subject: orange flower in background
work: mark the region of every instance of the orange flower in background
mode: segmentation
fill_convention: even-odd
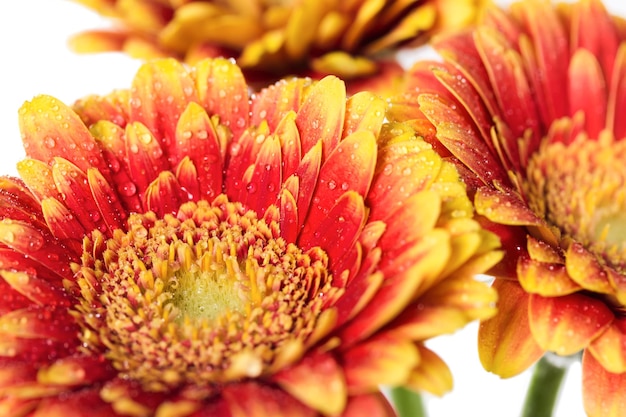
[[[436,128],[439,149],[460,166],[475,198],[476,211],[493,223],[489,227],[500,235],[507,249],[506,262],[500,266],[494,286],[499,292],[498,315],[482,324],[479,335],[481,360],[485,368],[507,378],[523,371],[548,350],[566,356],[583,350],[584,405],[589,416],[626,416],[626,209],[626,119],[620,116],[626,109],[626,24],[620,19],[609,15],[600,1],[585,0],[556,6],[543,1],[516,2],[508,11],[493,8],[475,29],[435,40],[434,45],[444,59],[444,63],[420,62],[411,70],[404,95],[393,100],[389,118],[396,120],[430,121]]]
[[[27,158],[17,165],[21,177],[0,180],[0,408],[4,415],[246,416],[393,415],[393,411],[378,389],[380,384],[444,393],[451,387],[451,375],[443,361],[423,344],[425,340],[494,314],[496,291],[472,278],[499,262],[498,239],[472,219],[472,208],[457,171],[406,125],[383,123],[386,103],[367,91],[346,99],[345,84],[336,78],[284,80],[251,96],[239,68],[226,59],[204,60],[189,70],[173,58],[149,63],[140,68],[131,89],[78,101],[72,109],[50,96],[38,96],[18,112]]]
[[[399,48],[422,44],[434,33],[462,27],[474,21],[479,6],[485,0],[349,1],[326,1],[312,0],[290,1],[251,1],[243,2],[226,0],[210,1],[98,0],[75,0],[103,15],[115,19],[119,26],[111,30],[93,30],[75,36],[71,42],[74,49],[83,52],[122,50],[135,57],[146,58],[170,56],[192,63],[203,57],[232,56],[246,73],[270,79],[288,75],[308,75],[317,78],[329,74],[336,74],[345,80],[376,75],[393,83],[392,79],[400,75],[399,64],[382,59]]]

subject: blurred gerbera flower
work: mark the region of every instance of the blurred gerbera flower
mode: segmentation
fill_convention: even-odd
[[[547,350],[566,356],[583,350],[584,403],[589,416],[626,416],[626,205],[626,120],[622,115],[626,109],[626,26],[623,20],[609,15],[600,1],[585,0],[572,4],[553,5],[538,0],[514,3],[507,12],[493,7],[477,28],[433,42],[445,62],[420,62],[410,71],[404,96],[394,99],[390,118],[422,123],[426,117],[436,128],[440,151],[449,155],[461,168],[475,198],[476,211],[493,223],[489,226],[499,233],[508,251],[494,284],[500,294],[498,316],[480,325],[480,356],[485,368],[503,376],[512,376],[527,368]]]
[[[472,278],[500,260],[497,237],[479,227],[457,171],[409,128],[400,124],[384,124],[385,102],[367,91],[347,98],[343,82],[336,78],[284,80],[252,96],[238,67],[226,59],[203,60],[189,70],[172,58],[143,65],[130,89],[83,99],[70,108],[50,96],[40,96],[25,104],[19,113],[27,159],[17,164],[21,177],[0,180],[0,407],[1,415],[255,416],[392,415],[393,411],[377,389],[380,384],[397,385],[441,394],[450,388],[451,376],[443,361],[423,344],[426,339],[493,315],[496,292]]]
[[[425,0],[403,1],[392,0],[340,1],[299,0],[295,1],[249,1],[243,2],[227,0],[210,1],[164,0],[75,0],[103,15],[115,19],[120,26],[111,30],[92,30],[73,37],[71,44],[75,50],[83,52],[122,50],[135,57],[146,58],[169,56],[192,63],[203,57],[235,57],[239,66],[249,75],[254,74],[262,79],[290,75],[320,76],[334,74],[346,80],[376,75],[390,81],[401,72],[397,63],[380,59],[399,48],[422,44],[434,33],[462,27],[474,21],[478,8],[486,0]]]

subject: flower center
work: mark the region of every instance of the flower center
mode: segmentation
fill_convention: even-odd
[[[167,215],[160,220],[152,213],[130,215],[127,232],[118,229],[108,241],[98,230],[84,240],[82,265],[74,265],[80,292],[74,314],[82,328],[83,348],[91,353],[101,352],[124,377],[139,381],[146,390],[161,391],[186,384],[207,385],[273,372],[297,359],[308,342],[329,330],[331,323],[322,316],[340,294],[340,290],[333,287],[326,252],[316,247],[304,251],[280,238],[278,224],[257,219],[255,212],[247,211],[241,204],[229,202],[223,194],[212,202],[184,203],[176,216]]]
[[[532,158],[528,167],[528,193],[531,207],[541,216],[558,229],[559,233],[581,243],[605,264],[614,268],[622,274],[626,273],[626,190],[626,141],[616,141],[610,132],[604,130],[598,140],[591,140],[581,133],[571,144],[555,143],[547,143]]]

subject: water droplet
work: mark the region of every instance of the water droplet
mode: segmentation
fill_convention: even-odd
[[[49,136],[47,136],[44,140],[44,142],[45,146],[51,149],[55,147],[56,146],[56,142],[55,139]]]
[[[407,176],[411,175],[412,171],[413,170],[409,167],[406,167],[402,172],[403,175]]]
[[[387,176],[391,175],[391,174],[393,171],[393,165],[389,163],[385,165],[383,169],[383,174]]]
[[[248,183],[246,187],[247,191],[251,194],[254,194],[256,191],[256,185],[253,183]]]
[[[225,90],[224,89],[220,89],[218,93],[219,97],[221,98],[225,98],[227,94]]]
[[[316,119],[312,121],[312,128],[314,129],[318,129],[319,127],[319,120]]]
[[[123,194],[125,196],[129,197],[135,194],[137,190],[135,184],[131,182],[128,182],[124,184],[119,188],[119,192]]]
[[[336,187],[337,186],[335,181],[332,180],[328,182],[328,187],[330,190],[334,190]]]
[[[134,144],[131,144],[129,148],[131,152],[131,153],[135,153],[135,154],[139,152],[139,148],[137,144],[133,143]]]
[[[343,182],[341,185],[341,189],[344,191],[348,190],[349,186],[350,185],[346,182]]]

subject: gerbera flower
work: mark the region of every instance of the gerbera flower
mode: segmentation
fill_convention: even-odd
[[[78,101],[72,109],[50,96],[40,96],[25,104],[19,113],[27,159],[17,164],[21,179],[3,178],[0,185],[0,409],[3,415],[253,416],[392,415],[393,411],[377,389],[380,384],[399,385],[441,394],[451,387],[450,373],[440,358],[423,344],[432,336],[457,329],[471,320],[493,315],[496,292],[471,278],[500,260],[497,239],[472,219],[472,208],[456,170],[405,125],[383,124],[386,103],[367,91],[346,99],[345,85],[338,78],[284,80],[250,97],[240,69],[226,59],[204,60],[189,70],[172,58],[143,65],[130,89]]]
[[[203,57],[223,56],[236,58],[238,65],[248,73],[266,78],[297,74],[317,77],[334,73],[346,80],[376,74],[387,79],[400,75],[400,66],[390,61],[382,61],[380,57],[400,48],[422,44],[432,33],[459,28],[474,20],[478,6],[483,0],[351,1],[256,1],[242,2],[227,0],[212,1],[96,0],[75,0],[103,15],[115,19],[120,26],[112,30],[93,30],[75,36],[70,43],[74,49],[83,52],[122,50],[135,57],[146,58],[169,56],[192,63]]]
[[[464,177],[474,194],[477,212],[493,223],[490,227],[499,232],[508,251],[494,284],[500,295],[498,316],[482,324],[479,335],[481,360],[485,368],[507,378],[520,372],[536,361],[546,350],[567,356],[583,350],[584,403],[589,416],[626,416],[626,241],[624,237],[626,214],[626,122],[620,115],[626,110],[626,26],[623,20],[609,15],[599,0],[585,0],[556,7],[540,0],[515,3],[508,11],[492,8],[477,28],[433,42],[445,62],[418,63],[411,71],[404,96],[394,101],[391,119],[429,120],[437,129],[438,146],[464,169]]]

